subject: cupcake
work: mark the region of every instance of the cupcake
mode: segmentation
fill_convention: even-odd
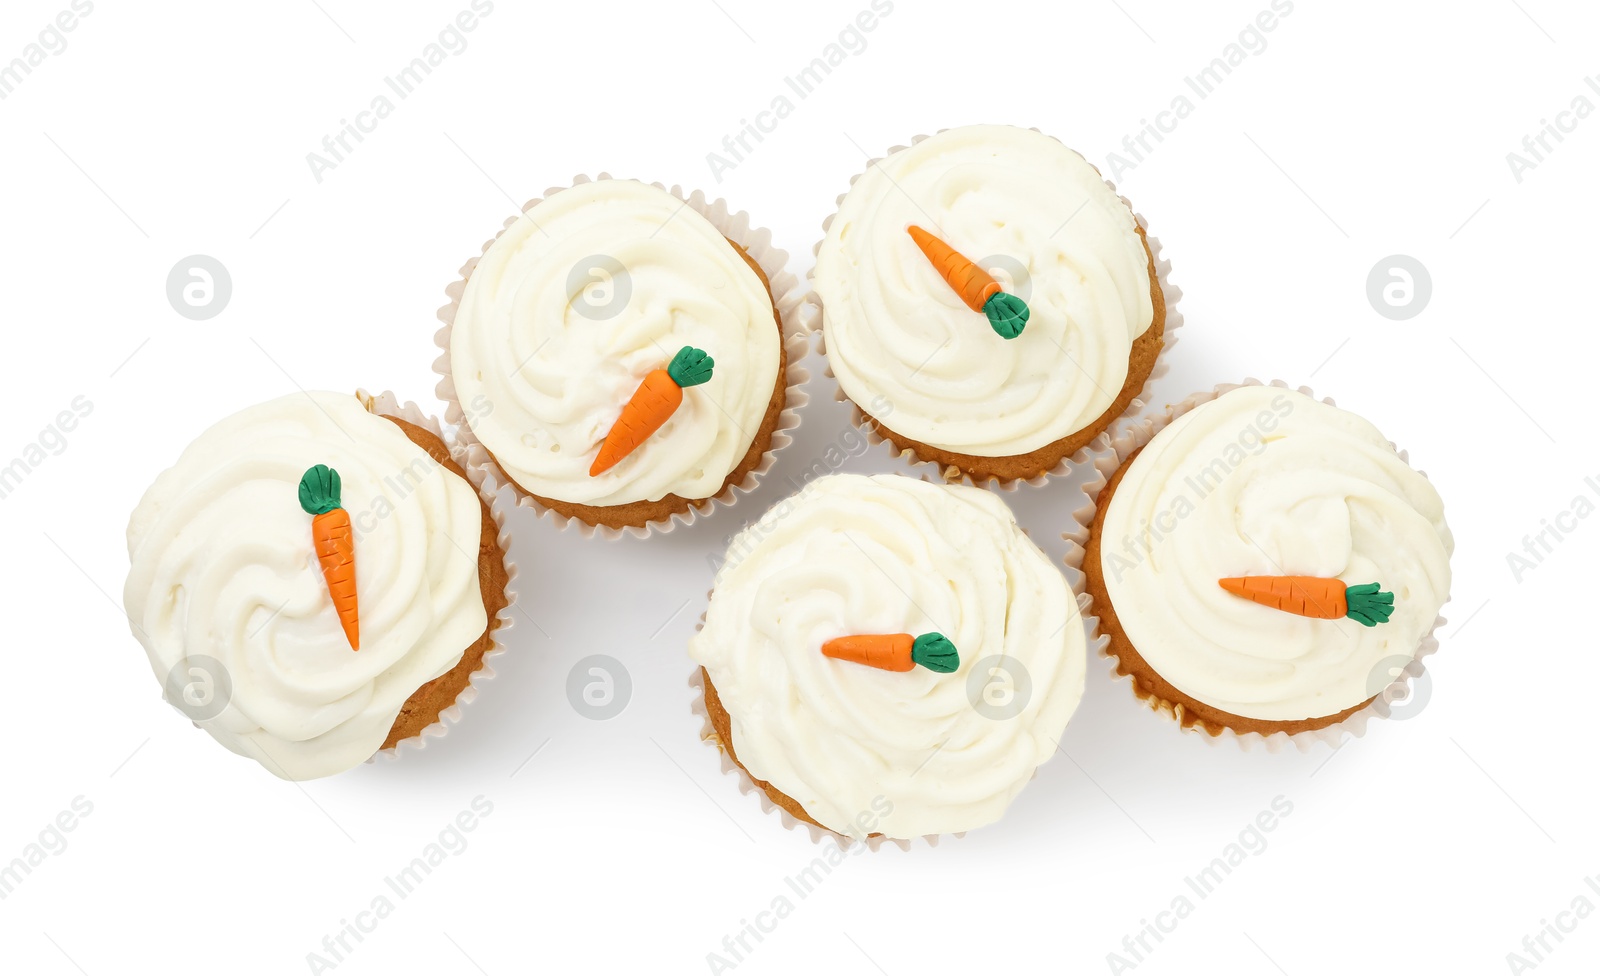
[[[230,750],[255,760],[285,780],[308,780],[344,771],[405,740],[442,732],[441,716],[473,694],[469,687],[495,642],[510,576],[495,520],[432,424],[411,405],[335,393],[297,393],[243,410],[205,431],[150,487],[131,516],[127,534],[131,566],[124,593],[126,613],[170,702]]]
[[[859,175],[826,225],[811,278],[829,367],[841,391],[895,448],[977,483],[1029,479],[1051,471],[1088,444],[1136,402],[1162,351],[1169,313],[1156,258],[1141,223],[1086,159],[1037,130],[981,124],[949,130],[894,151]]]
[[[721,203],[708,207],[699,193],[686,200],[654,185],[604,178],[550,193],[511,221],[450,291],[458,300],[442,310],[440,395],[449,402],[447,420],[465,425],[476,460],[497,485],[508,481],[530,502],[590,526],[617,530],[670,521],[738,488],[752,485],[790,404],[783,325],[772,291],[786,256],[767,247],[767,232],[750,233],[744,215],[729,219]]]
[[[1311,396],[1277,386],[1247,385],[1192,398],[1141,434],[1118,437],[1118,466],[1099,494],[1083,562],[1094,609],[1120,673],[1131,676],[1137,696],[1180,721],[1211,734],[1297,735],[1338,726],[1364,710],[1434,645],[1431,635],[1450,588],[1453,542],[1439,494],[1369,421]]]
[[[996,821],[1054,750],[1084,691],[1086,646],[1077,600],[1063,575],[1024,534],[999,496],[976,488],[932,484],[899,475],[821,477],[776,506],[734,540],[716,580],[703,624],[689,646],[697,665],[706,735],[770,802],[799,821],[850,837],[877,836],[901,841],[961,832]]]

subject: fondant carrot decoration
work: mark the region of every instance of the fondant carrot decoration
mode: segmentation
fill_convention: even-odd
[[[304,511],[314,516],[312,526],[314,549],[340,621],[351,648],[359,651],[358,606],[354,554],[354,540],[349,513],[341,505],[341,478],[335,469],[319,464],[306,471],[299,485],[299,498]]]
[[[1004,292],[1000,284],[991,275],[939,238],[912,224],[907,231],[941,276],[972,310],[984,312],[992,328],[1003,338],[1012,339],[1020,335],[1029,318],[1029,308],[1020,297]]]
[[[960,666],[958,652],[952,643],[940,633],[931,632],[915,637],[905,633],[882,635],[855,635],[831,639],[822,644],[822,653],[826,656],[891,671],[903,672],[912,670],[917,664],[937,673],[952,673]]]
[[[606,436],[589,471],[591,476],[597,476],[615,465],[637,448],[666,422],[683,402],[683,389],[707,382],[712,376],[714,360],[704,351],[685,345],[673,358],[665,369],[657,369],[647,374]]]
[[[1347,617],[1369,627],[1388,621],[1394,612],[1394,595],[1389,592],[1382,592],[1378,582],[1348,586],[1340,579],[1302,576],[1259,576],[1221,579],[1219,583],[1225,590],[1264,606],[1312,618],[1331,619]]]

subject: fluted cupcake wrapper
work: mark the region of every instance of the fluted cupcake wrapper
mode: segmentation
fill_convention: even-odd
[[[765,454],[745,478],[699,505],[646,524],[619,529],[587,523],[549,508],[520,487],[506,474],[471,430],[457,394],[451,369],[451,332],[467,280],[483,256],[505,230],[521,218],[521,212],[508,218],[501,231],[461,268],[461,276],[445,289],[451,301],[437,311],[443,326],[434,336],[441,353],[432,366],[440,376],[436,394],[446,403],[445,421],[458,427],[458,440],[466,451],[463,465],[491,496],[507,488],[518,506],[533,509],[541,518],[548,517],[560,530],[572,526],[586,538],[598,535],[612,541],[626,534],[641,538],[707,517],[718,507],[732,507],[740,497],[753,491],[774,465],[777,452],[788,446],[801,422],[800,410],[810,399],[804,388],[811,374],[800,362],[810,347],[800,315],[805,291],[797,278],[786,270],[788,253],[773,246],[769,229],[752,226],[748,212],[731,213],[725,199],[709,200],[700,189],[688,193],[679,186],[652,185],[670,193],[707,219],[723,236],[741,246],[766,274],[782,325],[786,357],[784,406]],[[579,174],[569,187],[554,187],[523,205],[523,212],[559,192],[594,180]],[[613,179],[602,171],[595,180]]]
[[[1049,479],[1069,476],[1075,467],[1091,464],[1096,453],[1105,449],[1106,432],[1072,455],[1064,457],[1052,468],[1026,479],[975,478],[959,468],[921,459],[911,449],[901,449],[878,432],[863,410],[847,396],[829,364],[824,367],[824,373],[834,384],[834,400],[851,404],[853,423],[864,432],[871,443],[887,445],[890,452],[904,459],[911,465],[932,471],[945,482],[1014,490],[1020,482],[1039,487]],[[1134,209],[1128,199],[1118,193],[1118,198],[1144,230],[1166,306],[1163,347],[1142,389],[1121,416],[1112,422],[1106,433],[1145,409],[1152,384],[1168,372],[1167,354],[1180,338],[1175,333],[1183,326],[1183,317],[1178,305],[1183,292],[1169,281],[1171,263],[1163,256],[1160,241],[1148,232],[1148,221]],[[807,334],[816,334],[818,351],[826,355],[823,301],[814,288],[815,260],[808,274],[809,290],[799,314],[800,322]],[[913,136],[908,145],[893,146],[881,157],[871,159],[862,171],[851,177],[850,186],[884,159],[930,138],[927,134]],[[813,256],[817,256],[849,190],[836,198],[834,211],[822,221],[823,236],[812,246]],[[1104,179],[1106,186],[1116,193],[1116,186],[1108,179]]]
[[[378,760],[396,761],[406,752],[424,749],[430,740],[442,738],[460,721],[463,708],[475,701],[482,686],[496,678],[491,661],[506,651],[506,638],[513,627],[517,594],[518,570],[510,554],[510,533],[506,526],[505,507],[492,492],[485,492],[483,483],[465,463],[466,449],[457,441],[447,436],[438,419],[425,413],[412,401],[401,403],[393,393],[386,391],[373,396],[359,390],[357,396],[372,413],[401,419],[435,434],[449,447],[453,459],[467,471],[469,481],[488,505],[498,530],[497,543],[504,554],[504,565],[507,575],[505,591],[507,602],[495,618],[492,628],[493,647],[484,653],[480,667],[470,676],[468,685],[460,692],[452,705],[441,711],[437,719],[418,734],[399,741],[393,747],[380,750],[366,761],[372,763]]]
[[[1132,454],[1146,445],[1173,421],[1201,405],[1240,387],[1265,385],[1298,392],[1316,399],[1309,387],[1292,388],[1281,379],[1265,383],[1248,377],[1241,383],[1218,384],[1212,391],[1193,394],[1180,402],[1138,418],[1125,419],[1106,433],[1109,450],[1098,453],[1093,462],[1095,471],[1084,485],[1085,503],[1073,512],[1074,527],[1062,535],[1068,545],[1066,565],[1077,574],[1075,587],[1084,583],[1083,565],[1091,526],[1098,512],[1097,500],[1113,475]],[[1448,621],[1439,615],[1414,652],[1411,662],[1371,702],[1341,722],[1292,735],[1280,731],[1267,736],[1257,732],[1239,733],[1225,727],[1217,736],[1196,727],[1184,729],[1215,745],[1228,741],[1247,751],[1261,747],[1274,754],[1290,744],[1303,753],[1320,743],[1337,746],[1347,737],[1363,737],[1371,720],[1390,718],[1392,702],[1409,697],[1411,681],[1424,675],[1423,660],[1440,648],[1435,633]],[[1109,637],[1100,630],[1091,595],[1084,591],[1082,599],[1091,637],[1090,645],[1109,661],[1112,681],[1126,682],[1136,699],[1178,723],[1179,717],[1171,704],[1140,691],[1132,675],[1122,673],[1119,659],[1109,650]],[[1409,464],[1408,453],[1391,443],[1399,457]],[[1323,403],[1334,406],[1332,398],[1322,398]]]

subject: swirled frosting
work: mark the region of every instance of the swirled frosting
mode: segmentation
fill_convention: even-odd
[[[708,219],[673,195],[637,181],[604,179],[551,194],[515,221],[489,248],[467,280],[450,336],[451,370],[460,404],[484,406],[467,413],[471,430],[515,482],[536,495],[595,506],[659,500],[669,493],[692,499],[714,496],[751,447],[773,393],[781,354],[772,303],[759,277]],[[602,441],[647,373],[661,368],[686,344],[707,351],[717,364],[710,382],[685,391],[684,402],[664,425],[616,466],[593,478],[588,471]]]
[[[828,361],[844,393],[860,406],[884,397],[889,407],[879,417],[898,433],[936,448],[987,457],[1025,454],[1086,428],[1110,407],[1127,379],[1132,345],[1154,322],[1148,259],[1130,211],[1082,157],[1051,138],[1020,127],[984,125],[947,130],[870,166],[848,191],[819,249],[812,283],[822,302]],[[988,271],[1027,302],[1032,314],[1020,337],[1003,340],[943,280],[906,231],[909,224],[921,225]]]
[[[1103,573],[1107,592],[1127,637],[1154,670],[1188,696],[1235,715],[1266,721],[1295,721],[1337,714],[1375,696],[1388,685],[1399,663],[1410,660],[1449,596],[1453,543],[1439,496],[1427,479],[1410,467],[1373,425],[1358,416],[1281,387],[1247,386],[1223,394],[1172,421],[1130,463],[1108,506],[1101,537]],[[1393,619],[1370,629],[1350,619],[1312,619],[1258,605],[1221,589],[1219,578],[1294,575],[1340,578],[1348,584],[1379,582],[1396,597]]]
[[[488,625],[477,573],[482,508],[472,487],[415,446],[393,422],[369,413],[353,395],[301,392],[243,410],[205,431],[150,487],[132,515],[127,534],[131,566],[124,593],[124,608],[159,680],[196,688],[197,723],[229,749],[255,759],[279,777],[298,781],[334,774],[365,761],[381,747],[403,704],[418,688],[452,668]],[[297,489],[303,473],[315,464],[328,464],[341,475],[343,506],[352,518],[361,633],[360,651],[351,651],[313,548],[312,519],[301,507]]]
[[[1053,751],[1085,687],[1085,640],[1074,597],[1062,574],[1022,532],[998,496],[978,489],[930,484],[903,476],[834,475],[818,479],[774,507],[735,540],[717,578],[705,625],[690,643],[690,655],[705,668],[731,719],[733,748],[748,771],[794,799],[818,822],[844,834],[873,829],[896,839],[962,831],[995,821]],[[929,633],[946,635],[960,652],[960,668],[949,675],[923,669],[894,673],[823,656],[823,641],[852,634]]]

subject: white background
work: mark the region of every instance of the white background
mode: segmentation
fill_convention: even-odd
[[[478,795],[494,805],[470,840],[337,965],[337,973],[712,972],[706,956],[785,894],[794,908],[736,967],[742,973],[1107,972],[1123,938],[1187,893],[1196,908],[1136,969],[1140,973],[1506,972],[1524,937],[1572,906],[1600,865],[1593,815],[1591,703],[1599,680],[1592,593],[1600,518],[1590,518],[1518,582],[1505,558],[1600,479],[1592,422],[1595,172],[1600,121],[1587,118],[1518,182],[1505,157],[1588,88],[1600,18],[1590,5],[1529,0],[1445,4],[1296,1],[1266,41],[1205,100],[1184,84],[1253,22],[1267,0],[928,3],[902,0],[808,99],[783,85],[864,10],[865,1],[617,3],[582,10],[498,0],[477,31],[320,183],[305,161],[468,3],[97,3],[67,40],[0,102],[7,398],[0,416],[0,464],[20,454],[80,394],[94,411],[0,506],[5,572],[7,738],[0,761],[0,864],[16,856],[80,795],[94,810],[0,905],[0,968],[15,973],[295,973]],[[1425,709],[1333,751],[1273,754],[1212,747],[1141,708],[1098,660],[1062,748],[999,824],[938,846],[852,857],[804,900],[784,885],[822,850],[741,794],[696,734],[685,649],[725,537],[768,505],[850,422],[816,360],[802,434],[761,489],[735,509],[646,543],[588,541],[521,513],[513,520],[524,611],[499,674],[453,733],[420,753],[295,787],[226,752],[168,707],[120,611],[126,517],[147,485],[199,431],[238,408],[300,388],[393,390],[434,412],[434,313],[459,267],[524,199],[599,170],[713,190],[770,228],[804,275],[825,214],[867,158],[920,133],[977,121],[1039,126],[1097,163],[1182,94],[1194,110],[1118,183],[1166,247],[1186,323],[1153,398],[1160,404],[1245,375],[1303,383],[1376,421],[1440,486],[1457,540],[1454,591]],[[213,255],[232,272],[232,302],[209,322],[178,317],[164,294],[168,270],[189,254]],[[1431,271],[1432,298],[1420,316],[1391,322],[1368,304],[1367,273],[1390,254],[1413,255]],[[567,703],[572,664],[596,652],[624,662],[634,696],[620,717],[592,722]],[[1280,795],[1294,807],[1268,841],[1204,901],[1184,885]],[[1033,537],[1055,558],[1075,493],[1061,481],[1006,496]],[[705,157],[781,93],[794,111],[718,183]],[[10,0],[0,12],[0,64],[22,53],[67,0]],[[1600,957],[1600,914],[1579,921],[1536,972],[1593,973]],[[880,446],[849,463],[854,471],[908,470]]]

